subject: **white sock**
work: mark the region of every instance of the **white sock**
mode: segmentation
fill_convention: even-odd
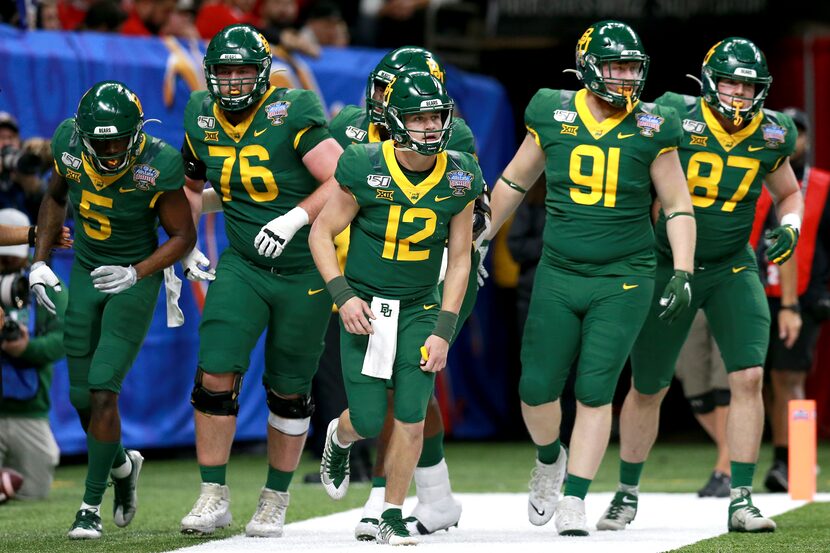
[[[385,494],[385,487],[373,487],[371,489],[369,497],[364,506],[363,511],[362,518],[373,518],[377,519],[381,518],[382,510],[384,504]]]
[[[352,445],[351,443],[347,443],[345,444],[341,443],[337,436],[337,432],[335,432],[332,436],[333,443],[339,447],[343,449],[347,449]]]
[[[633,486],[620,483],[618,488],[619,490],[630,494],[637,495],[639,494],[639,486]]]
[[[111,475],[115,478],[121,479],[125,478],[130,475],[132,468],[132,463],[129,456],[127,454],[125,463],[117,467],[111,468]]]
[[[100,504],[96,505],[91,505],[87,504],[84,502],[82,502],[79,510],[90,510],[95,511],[95,512],[100,514]]]
[[[387,502],[384,502],[383,511],[384,512],[385,512],[390,509],[398,509],[402,511],[403,504],[399,505],[398,505]]]

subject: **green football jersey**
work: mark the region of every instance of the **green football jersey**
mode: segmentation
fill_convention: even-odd
[[[713,262],[731,257],[747,246],[752,229],[756,205],[765,176],[776,169],[794,150],[797,132],[791,119],[780,113],[764,109],[741,130],[731,135],[725,131],[703,99],[669,92],[657,99],[656,103],[674,108],[682,119],[683,136],[679,151],[680,159],[686,175],[695,213],[697,230],[696,259],[701,262]],[[658,248],[669,249],[665,215],[661,212],[656,228]]]
[[[650,212],[652,202],[650,168],[653,161],[664,152],[677,148],[681,134],[680,122],[674,109],[638,102],[631,113],[624,111],[601,122],[596,121],[586,103],[587,90],[573,91],[540,89],[531,100],[525,112],[525,124],[545,153],[547,190],[545,203],[547,215],[543,239],[543,261],[585,275],[647,275],[653,273],[655,266],[653,251],[654,243]]]
[[[345,272],[346,279],[360,294],[391,299],[411,299],[421,297],[434,289],[438,280],[444,248],[449,235],[449,225],[452,217],[462,211],[482,193],[484,180],[474,156],[462,152],[446,151],[437,155],[434,168],[420,183],[413,183],[395,159],[393,142],[388,140],[382,143],[356,144],[348,147],[339,160],[335,175],[339,184],[350,190],[360,207],[359,212],[351,223],[350,246]]]
[[[184,184],[183,162],[180,152],[160,140],[145,133],[141,135],[142,142],[137,158],[129,167],[114,175],[100,175],[84,153],[82,142],[75,130],[74,119],[67,119],[60,124],[54,134],[51,145],[55,169],[68,183],[68,196],[76,217],[74,241],[75,259],[85,268],[90,270],[103,265],[131,265],[142,261],[155,251],[158,245],[157,229],[158,225],[157,202],[162,193],[180,189]]]
[[[343,108],[332,120],[329,126],[332,135],[345,150],[349,144],[382,142],[378,126],[370,122],[364,108],[352,104]],[[447,149],[453,151],[466,152],[475,155],[475,139],[470,128],[462,118],[454,117],[451,126],[451,134]]]
[[[276,259],[260,256],[254,246],[255,237],[266,223],[288,212],[317,189],[319,183],[303,163],[302,137],[312,127],[326,127],[326,120],[318,98],[311,91],[270,87],[249,117],[235,126],[228,121],[206,90],[193,92],[185,110],[185,130],[187,142],[194,156],[205,164],[207,178],[215,188],[223,203],[226,231],[230,246],[243,256],[260,265],[296,272],[314,267],[308,244],[309,225],[302,227]]]

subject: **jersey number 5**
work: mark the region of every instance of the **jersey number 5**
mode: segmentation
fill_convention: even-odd
[[[270,157],[268,152],[263,146],[255,144],[245,146],[239,150],[238,156],[239,160],[239,171],[242,183],[244,187],[252,199],[257,202],[268,202],[274,200],[279,195],[279,189],[272,174],[266,167],[251,165],[248,158],[254,157],[261,161],[268,161]],[[220,180],[221,192],[223,202],[231,201],[230,183],[233,170],[237,157],[237,149],[230,146],[210,146],[208,152],[210,156],[224,158]],[[265,187],[264,191],[257,190],[253,182],[254,177],[260,179]]]
[[[91,206],[97,206],[103,208],[111,209],[113,204],[113,199],[95,194],[87,190],[82,191],[79,211],[84,220],[83,227],[86,235],[95,240],[105,240],[110,237],[112,231],[110,219],[105,215],[93,210]],[[88,223],[93,221],[97,223],[98,229]]]
[[[603,207],[615,208],[620,155],[620,148],[612,147],[608,149],[607,159],[603,149],[595,145],[581,144],[571,152],[569,168],[569,175],[572,182],[581,187],[589,187],[590,191],[575,187],[570,187],[570,196],[575,203],[583,205],[594,205],[602,200]],[[583,162],[589,160],[591,164],[590,174],[583,174],[582,169]]]
[[[399,261],[424,261],[428,259],[430,253],[429,249],[417,250],[412,250],[411,246],[431,236],[436,231],[437,215],[429,208],[409,208],[401,214],[402,208],[399,204],[390,206],[382,255],[383,259],[395,259]],[[412,223],[419,219],[424,220],[424,228],[405,238],[398,240],[397,235],[400,222]],[[395,254],[397,246],[397,257]]]

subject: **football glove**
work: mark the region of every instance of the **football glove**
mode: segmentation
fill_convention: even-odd
[[[489,277],[489,274],[485,267],[485,259],[489,249],[490,240],[483,240],[478,248],[479,256],[479,261],[477,269],[477,279],[479,288],[483,287],[487,278]]]
[[[137,281],[137,275],[133,266],[122,267],[124,266],[105,265],[97,268],[90,273],[95,288],[103,293],[116,294],[124,291],[133,286]]]
[[[255,238],[254,245],[260,255],[265,257],[276,258],[282,253],[285,247],[299,229],[309,223],[308,213],[300,207],[295,207],[287,213],[272,220],[263,226]]]
[[[38,261],[32,265],[29,275],[29,282],[30,290],[34,293],[37,300],[43,307],[52,314],[56,314],[56,310],[54,304],[48,296],[46,292],[46,286],[52,288],[57,292],[61,291],[60,281],[48,265],[43,261]]]
[[[214,269],[210,267],[210,261],[199,249],[194,247],[194,249],[182,258],[181,262],[183,269],[183,273],[186,278],[191,281],[212,281],[216,278]]]
[[[767,253],[767,258],[779,266],[790,258],[795,250],[799,237],[799,230],[789,225],[782,225],[765,233],[765,238],[770,244]]]
[[[675,270],[674,275],[667,284],[659,301],[659,306],[666,308],[657,316],[663,320],[670,324],[681,314],[684,309],[690,307],[692,294],[691,289],[691,274],[681,270]]]

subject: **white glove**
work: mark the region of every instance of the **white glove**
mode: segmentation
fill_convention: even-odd
[[[61,291],[60,281],[48,265],[43,261],[38,261],[32,265],[29,275],[29,283],[30,289],[35,295],[39,303],[52,314],[56,314],[56,310],[54,304],[48,296],[46,292],[46,286],[52,288],[57,292]]]
[[[181,262],[183,269],[184,276],[189,280],[194,281],[211,281],[215,280],[215,270],[210,267],[210,261],[199,249],[194,247],[194,249],[182,258]]]
[[[254,245],[260,255],[265,257],[276,258],[282,253],[285,247],[299,229],[309,222],[308,213],[303,209],[299,207],[295,207],[287,213],[272,220],[262,227],[260,231],[255,238]]]
[[[121,266],[106,265],[97,268],[90,273],[93,280],[93,284],[95,288],[103,293],[116,294],[128,289],[134,285],[137,281],[137,275],[133,266],[129,266],[125,267]]]
[[[477,269],[477,279],[479,288],[483,287],[485,283],[485,279],[489,278],[489,274],[485,267],[484,263],[487,253],[489,249],[489,240],[485,240],[478,248],[478,251],[480,255],[479,263]]]

